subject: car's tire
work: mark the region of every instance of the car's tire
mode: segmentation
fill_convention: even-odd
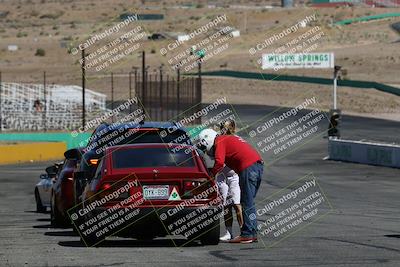
[[[67,221],[58,210],[56,204],[56,199],[54,195],[55,194],[52,194],[51,199],[51,225],[54,227],[66,227],[67,225],[66,221]]]
[[[73,223],[73,222],[70,218],[71,222],[72,229],[75,234],[80,235],[80,233],[76,227],[77,227],[77,225]],[[82,208],[82,204],[79,204],[74,207],[72,208],[75,210],[83,209]]]
[[[220,233],[220,224],[219,220],[215,222],[214,222],[211,228],[210,230],[210,228],[200,237],[200,241],[202,245],[218,245],[220,240],[219,241]]]
[[[36,212],[41,213],[47,212],[46,211],[46,207],[42,205],[42,204],[39,193],[37,189],[35,189],[35,193],[36,207]]]
[[[80,197],[82,193],[81,190],[79,182],[75,179],[74,178],[73,187],[74,203],[75,206],[81,203]]]

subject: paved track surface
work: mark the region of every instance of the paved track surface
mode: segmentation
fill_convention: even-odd
[[[274,246],[266,248],[267,243],[243,244],[220,244],[216,246],[201,246],[193,242],[186,247],[177,247],[167,238],[144,242],[131,239],[113,238],[104,242],[99,248],[85,248],[71,229],[55,229],[50,227],[49,214],[39,214],[34,212],[35,207],[33,189],[39,175],[49,163],[34,163],[0,167],[0,266],[188,266],[380,266],[400,266],[400,169],[388,168],[322,160],[327,154],[327,141],[320,136],[290,154],[266,167],[261,187],[257,197],[258,201],[284,188],[297,179],[309,173],[313,173],[333,207],[332,212]],[[400,142],[400,123],[381,120],[344,116],[343,121],[343,136],[358,139],[371,139],[395,142]],[[260,106],[234,106],[244,124],[251,124],[259,118],[259,114],[267,114],[275,108]],[[185,240],[177,238],[175,244],[183,244]],[[257,142],[261,135],[251,140]],[[321,127],[326,127],[323,121]]]

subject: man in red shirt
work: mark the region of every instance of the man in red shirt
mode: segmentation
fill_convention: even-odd
[[[215,164],[211,172],[214,176],[221,171],[225,164],[239,175],[239,181],[241,192],[241,203],[243,210],[244,223],[241,229],[241,235],[230,241],[232,243],[251,243],[257,241],[257,228],[256,213],[254,201],[255,198],[260,185],[263,172],[263,162],[261,157],[255,149],[250,146],[247,142],[240,137],[235,135],[222,135],[218,136],[213,130],[209,131],[203,131],[199,141],[210,151],[213,147],[215,151]]]

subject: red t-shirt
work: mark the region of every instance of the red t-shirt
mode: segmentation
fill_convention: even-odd
[[[221,171],[225,163],[228,167],[232,169],[237,173],[238,173],[255,163],[261,160],[261,157],[255,149],[250,146],[247,142],[240,137],[235,135],[222,135],[216,137],[215,142],[215,164],[212,170],[213,175],[214,175]]]

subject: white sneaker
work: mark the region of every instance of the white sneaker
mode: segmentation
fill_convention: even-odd
[[[229,232],[228,230],[226,233],[226,234],[221,237],[220,236],[220,241],[225,242],[227,242],[232,239],[232,237],[230,233]]]

